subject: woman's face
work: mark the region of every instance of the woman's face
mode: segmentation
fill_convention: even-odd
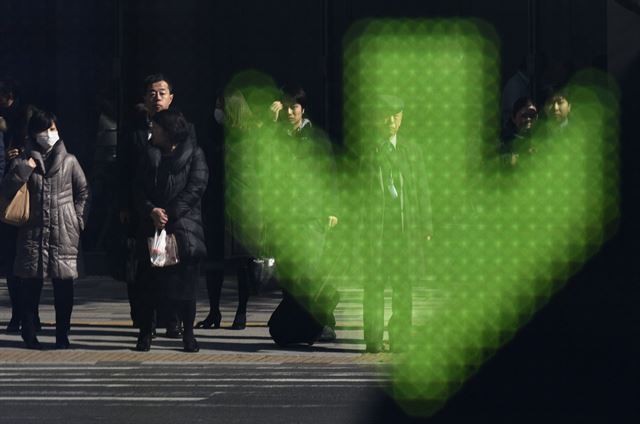
[[[50,135],[53,136],[57,135],[58,129],[55,122],[52,122],[51,126],[47,129],[35,135],[36,138],[40,137],[43,138],[50,136]]]
[[[58,129],[54,121],[48,129],[47,129],[32,136],[40,147],[47,151],[55,145],[59,139]]]

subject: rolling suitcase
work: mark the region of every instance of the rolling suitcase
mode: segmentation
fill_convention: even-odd
[[[322,331],[324,325],[314,318],[310,312],[288,292],[283,292],[283,299],[273,313],[268,323],[270,334],[276,344],[280,346],[284,346],[303,343],[311,345],[318,340]]]
[[[276,344],[283,346],[294,344],[305,344],[312,345],[320,338],[324,325],[335,326],[335,321],[333,313],[339,301],[339,293],[332,285],[328,284],[325,279],[314,292],[296,297],[287,291],[283,289],[283,299],[273,313],[268,323],[270,334]],[[326,230],[322,237],[320,253],[324,251],[327,234]],[[305,283],[309,287],[311,282]]]

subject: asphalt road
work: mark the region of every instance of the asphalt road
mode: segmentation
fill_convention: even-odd
[[[0,423],[95,423],[99,422],[122,423],[290,423],[343,423],[366,422],[374,399],[373,393],[385,384],[387,378],[383,369],[374,366],[354,365],[268,364],[215,364],[120,363],[116,364],[75,365],[71,364],[52,365],[4,364],[0,366]]]

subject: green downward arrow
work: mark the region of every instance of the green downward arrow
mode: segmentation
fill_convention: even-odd
[[[572,108],[567,126],[560,128],[552,122],[541,122],[523,146],[515,163],[499,155],[499,48],[493,31],[480,22],[467,20],[376,20],[358,24],[346,38],[344,53],[344,150],[335,162],[319,132],[307,141],[286,135],[262,113],[277,95],[271,80],[254,72],[237,77],[229,91],[236,96],[243,119],[227,130],[227,204],[235,235],[259,255],[274,255],[288,290],[301,299],[314,296],[326,278],[337,288],[385,287],[397,293],[410,286],[414,304],[394,303],[393,316],[400,316],[406,307],[413,318],[402,342],[404,350],[393,357],[393,397],[411,413],[432,414],[504,343],[509,339],[613,233],[618,215],[617,98],[609,80],[590,71],[577,75],[568,86]],[[402,123],[395,137],[397,152],[389,148],[388,123],[382,117],[393,114],[394,102],[402,104]],[[325,227],[329,215],[338,216],[339,224],[330,231]],[[361,312],[362,306],[353,304],[354,312]],[[394,216],[404,220],[395,226]]]

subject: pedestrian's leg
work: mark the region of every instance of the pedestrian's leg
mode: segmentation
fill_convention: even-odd
[[[336,324],[335,313],[335,308],[339,301],[339,294],[336,288],[326,282],[325,282],[318,297],[319,307],[319,311],[318,318],[323,327],[321,335],[319,339],[320,342],[328,342],[335,341],[337,337],[335,332]]]
[[[170,338],[179,338],[182,336],[182,332],[180,324],[180,320],[178,315],[180,306],[174,299],[170,299],[164,296],[158,303],[157,314],[158,323],[163,322],[166,329],[165,337]]]
[[[367,352],[376,353],[383,349],[384,315],[384,282],[378,278],[373,278],[364,282],[363,305],[364,336]]]
[[[138,314],[139,332],[136,350],[141,351],[146,351],[150,350],[154,322],[155,302],[153,294],[146,290],[140,292],[141,296],[138,302]]]
[[[36,337],[36,319],[43,282],[41,279],[21,279],[22,297],[22,309],[23,313],[22,318],[22,337],[25,342],[26,347],[30,349],[42,349],[42,348]]]
[[[68,336],[70,329],[70,320],[72,315],[74,294],[73,287],[73,279],[53,279],[52,281],[54,296],[54,303],[56,319],[56,348],[61,349],[65,349],[69,348],[69,343]]]
[[[210,310],[207,317],[204,320],[197,323],[195,328],[219,328],[221,323],[220,300],[224,277],[224,273],[222,269],[216,269],[206,271],[206,284],[209,301]]]
[[[179,306],[178,310],[180,318],[183,324],[183,340],[184,350],[188,352],[196,352],[200,350],[194,335],[193,328],[196,314],[196,304],[195,300],[185,300],[177,302]]]
[[[237,269],[238,295],[238,305],[235,317],[231,328],[240,330],[246,328],[246,310],[250,292],[250,281],[248,260],[243,260],[240,264]]]
[[[153,289],[153,282],[149,282],[148,279],[152,278],[149,268],[138,269],[136,281],[138,283],[137,298],[136,303],[138,308],[137,317],[140,329],[137,343],[135,349],[139,351],[149,351],[151,346],[152,332],[154,324],[155,300]]]
[[[134,328],[139,328],[139,321],[138,317],[139,311],[138,300],[139,296],[137,292],[137,285],[135,281],[131,281],[126,283],[127,289],[127,294],[129,302],[130,308],[130,315]]]
[[[6,330],[12,333],[18,333],[20,330],[20,325],[23,314],[23,304],[22,293],[23,289],[19,279],[14,276],[7,276],[7,285],[11,306],[11,318]]]
[[[392,351],[402,351],[408,349],[411,340],[412,320],[412,285],[410,280],[403,278],[403,281],[397,281],[393,283],[392,306],[393,313],[390,318],[388,326],[390,347]]]

